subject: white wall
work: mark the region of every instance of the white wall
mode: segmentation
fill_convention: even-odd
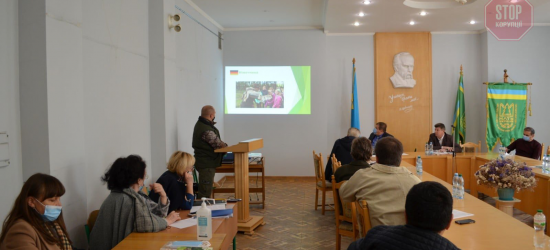
[[[492,82],[501,81],[503,77],[503,70],[507,68],[510,79],[521,83],[530,82],[534,83],[531,87],[532,115],[527,117],[527,126],[533,127],[536,133],[535,139],[541,143],[550,144],[550,132],[548,128],[550,120],[547,109],[550,103],[549,97],[550,89],[550,69],[549,71],[550,62],[550,27],[546,26],[533,27],[520,41],[498,41],[493,35],[486,32],[487,37],[488,55],[488,81]]]
[[[184,14],[172,5],[172,10],[181,15],[180,24],[183,30],[174,36],[170,51],[172,61],[167,62],[167,68],[170,75],[175,71],[175,81],[177,85],[177,104],[177,139],[178,149],[193,154],[192,143],[193,128],[204,105],[213,105],[217,112],[216,119],[217,127],[220,132],[222,140],[231,145],[239,142],[232,138],[224,124],[223,105],[223,68],[222,63],[223,53],[218,48],[218,38]],[[218,32],[217,27],[210,22],[183,0],[176,0],[175,4],[214,32]],[[216,181],[224,175],[216,174]],[[229,49],[223,46],[223,50]]]
[[[82,8],[83,51],[84,107],[84,118],[85,128],[82,132],[85,137],[87,189],[87,214],[99,208],[109,192],[99,179],[102,175],[118,157],[124,157],[130,154],[138,154],[148,163],[147,172],[152,176],[151,155],[150,120],[149,63],[148,30],[148,1],[128,1],[83,1]]]
[[[345,136],[350,126],[351,114],[352,66],[352,59],[356,58],[356,70],[359,111],[362,135],[368,137],[375,125],[374,117],[374,42],[373,35],[366,35],[362,36],[326,36],[326,79],[327,103],[327,133],[326,142],[330,150],[335,140]],[[324,154],[331,153],[324,150]]]
[[[485,104],[485,97],[482,90],[484,89],[482,77],[481,48],[481,38],[480,34],[432,34],[432,78],[433,85],[432,89],[433,97],[433,120],[434,124],[440,122],[445,124],[447,133],[452,134],[453,113],[455,108],[455,104],[461,65],[463,65],[463,79],[465,91],[466,119],[466,141],[477,142],[481,140],[483,143],[485,136],[485,123],[482,117],[483,108]],[[428,135],[426,135],[426,142],[428,139]]]
[[[13,205],[13,202],[19,193],[22,183],[21,148],[20,129],[19,106],[19,78],[18,31],[18,4],[16,0],[9,0],[5,1],[0,1],[0,132],[8,132],[9,136],[9,144],[0,144],[0,160],[10,158],[10,164],[8,167],[0,168],[0,182],[3,191],[0,194],[0,219],[3,220],[9,212]]]
[[[225,134],[226,142],[233,144],[246,139],[257,138],[264,138],[264,148],[259,150],[266,158],[266,175],[277,176],[309,176],[313,174],[312,159],[312,149],[327,155],[333,143],[328,144],[327,135],[327,119],[345,119],[340,116],[336,117],[329,117],[327,110],[333,106],[332,95],[328,93],[328,82],[326,78],[326,36],[320,30],[294,30],[292,31],[258,31],[226,32],[224,44],[224,66],[311,66],[311,86],[312,96],[311,115],[225,115]],[[337,85],[343,83],[331,81],[330,85]]]

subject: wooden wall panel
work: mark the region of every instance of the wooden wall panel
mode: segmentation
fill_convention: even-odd
[[[430,134],[433,130],[432,117],[432,70],[431,37],[430,32],[413,32],[409,33],[376,33],[374,37],[375,43],[375,122],[384,122],[388,124],[387,132],[393,135],[403,143],[404,151],[409,152],[414,151],[415,147],[419,151],[423,151]],[[401,52],[409,52],[414,58],[414,66],[413,77],[416,81],[415,88],[394,88],[389,78],[394,74],[393,63],[394,56]]]

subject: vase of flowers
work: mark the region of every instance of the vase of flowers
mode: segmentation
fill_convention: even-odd
[[[491,187],[496,188],[500,199],[503,200],[513,200],[513,194],[522,190],[532,190],[536,185],[535,175],[531,168],[526,165],[526,163],[522,163],[516,162],[511,159],[495,159],[479,167],[479,170],[474,174],[478,185],[485,185]]]

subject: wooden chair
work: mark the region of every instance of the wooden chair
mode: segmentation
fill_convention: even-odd
[[[366,200],[359,200],[361,201],[356,201],[355,204],[357,212],[357,219],[359,223],[360,233],[361,237],[365,237],[368,231],[372,228],[371,224],[369,211],[368,206]]]
[[[460,146],[463,150],[461,151],[466,152],[466,148],[473,148],[475,153],[481,153],[481,141],[478,141],[478,144],[473,143],[471,142],[467,142],[463,144],[460,144]]]
[[[90,237],[90,234],[95,224],[96,220],[98,216],[99,210],[95,210],[91,212],[88,218],[86,225],[83,227],[85,227],[85,231],[87,238],[89,244]]]
[[[315,210],[317,210],[318,206],[323,206],[322,207],[322,215],[324,215],[326,210],[326,206],[330,206],[330,204],[326,204],[326,192],[331,191],[332,191],[332,186],[328,183],[326,182],[324,172],[323,158],[321,153],[320,152],[318,156],[313,150],[314,171],[315,169],[316,185],[315,206]],[[318,205],[318,201],[319,191],[321,191],[322,195],[322,204]]]
[[[334,174],[338,168],[342,165],[340,161],[338,161],[335,155],[336,154],[333,154],[331,160],[332,160],[333,176]]]
[[[541,146],[542,149],[541,152],[540,160],[542,161],[545,154],[545,150],[544,151],[545,145],[543,142]],[[549,151],[550,149],[550,145],[548,149]],[[546,152],[547,155],[549,153],[547,152]]]
[[[339,194],[339,189],[346,181],[336,183],[334,175],[332,177],[332,187],[334,203],[335,212],[336,230],[336,250],[341,250],[341,236],[346,236],[351,238],[355,241],[358,237],[358,233],[357,218],[356,213],[355,202],[347,203],[351,210],[351,218],[346,216],[345,213],[339,210],[344,207]]]
[[[550,155],[550,146],[549,144],[547,151],[547,155]],[[544,152],[544,147],[543,150]]]

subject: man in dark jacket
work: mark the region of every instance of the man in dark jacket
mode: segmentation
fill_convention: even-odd
[[[192,145],[194,149],[195,167],[199,173],[199,183],[198,198],[207,197],[211,197],[215,173],[217,167],[221,166],[221,164],[224,153],[215,153],[214,150],[221,148],[227,147],[227,144],[220,139],[220,135],[218,129],[213,125],[217,124],[214,121],[216,113],[215,109],[212,106],[208,105],[202,108],[201,115],[195,125],[193,134]]]
[[[541,145],[538,141],[534,140],[535,132],[534,128],[529,127],[525,127],[523,134],[523,138],[518,139],[512,143],[507,147],[507,152],[512,152],[510,151],[516,150],[516,155],[531,158],[537,160],[541,157],[541,151],[543,150]]]
[[[371,166],[367,162],[371,160],[372,153],[372,149],[370,141],[365,137],[357,137],[352,141],[351,154],[353,161],[350,162],[350,164],[344,165],[337,169],[334,174],[336,182],[346,181],[350,179],[357,170],[366,168]]]
[[[406,215],[406,225],[390,226],[380,225],[369,230],[365,238],[362,238],[350,244],[347,250],[368,250],[373,249],[396,250],[418,249],[429,250],[454,250],[459,249],[451,242],[442,236],[443,232],[449,229],[452,222],[453,217],[452,213],[453,199],[449,191],[441,183],[427,181],[417,184],[411,188],[406,198],[406,203],[405,207]]]
[[[430,134],[429,138],[429,142],[431,142],[434,150],[438,150],[453,151],[453,136],[445,132],[445,125],[441,123],[438,123],[434,125],[435,128],[434,133]],[[457,142],[455,145],[455,151],[457,152],[461,152],[461,148],[459,144]]]
[[[330,158],[334,153],[337,160],[343,164],[349,164],[352,160],[351,154],[350,154],[352,142],[355,138],[360,136],[360,132],[359,129],[353,127],[348,129],[347,137],[341,138],[336,140],[329,156]],[[326,165],[325,172],[325,179],[329,182],[331,182],[333,173],[332,163],[331,157]]]
[[[375,128],[371,134],[370,133],[369,140],[371,141],[371,145],[374,150],[375,144],[376,146],[377,141],[385,137],[393,137],[392,135],[386,132],[387,126],[387,124],[383,122],[379,122],[375,124]]]

